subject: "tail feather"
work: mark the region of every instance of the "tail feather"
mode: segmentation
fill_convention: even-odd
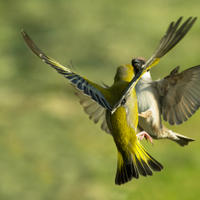
[[[138,167],[137,168],[139,172],[139,174],[143,176],[152,175],[153,174],[151,170],[142,158],[140,162],[138,158],[137,160],[137,158],[135,155],[136,164]]]
[[[153,171],[161,171],[163,168],[163,166],[150,155],[139,142],[138,145],[140,145],[141,150],[144,151],[147,157],[147,162],[150,167]],[[154,173],[150,172],[152,173],[147,175],[151,175]]]
[[[150,156],[144,148],[139,141],[136,144],[135,149],[132,148],[129,153],[129,155],[130,155],[128,159],[123,157],[121,153],[118,150],[118,163],[116,176],[115,180],[115,184],[120,185],[125,183],[129,181],[133,178],[139,179],[139,174],[143,176],[149,176],[153,175],[152,169],[154,171],[161,171],[163,168],[163,166],[151,156]]]
[[[189,145],[188,144],[189,142],[196,141],[193,139],[188,137],[177,133],[172,131],[173,130],[170,130],[166,127],[163,125],[163,130],[162,128],[163,132],[163,136],[164,134],[165,138],[172,139],[170,140],[174,141],[181,146]]]
[[[135,165],[133,162],[128,162],[130,163],[124,162],[124,160],[121,153],[118,150],[118,163],[116,176],[115,180],[115,184],[119,185],[124,184],[132,179],[133,177],[138,179],[139,178],[139,174]]]
[[[180,145],[181,146],[189,145],[188,144],[188,143],[196,140],[193,139],[188,137],[174,132],[175,135],[177,136],[178,140],[172,140],[174,141]]]

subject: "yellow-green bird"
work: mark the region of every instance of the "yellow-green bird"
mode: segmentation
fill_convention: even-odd
[[[136,130],[138,123],[138,113],[137,98],[135,88],[136,83],[145,72],[158,63],[159,59],[174,47],[184,36],[188,32],[195,20],[190,18],[178,29],[182,17],[176,23],[172,22],[169,27],[166,33],[162,39],[159,46],[151,58],[134,73],[133,65],[127,64],[122,65],[117,68],[117,72],[114,78],[114,84],[110,87],[102,87],[75,73],[74,71],[63,66],[42,52],[34,43],[26,33],[25,30],[21,32],[24,39],[31,51],[48,64],[69,80],[76,90],[76,95],[80,98],[80,102],[84,109],[84,110],[96,124],[101,119],[101,128],[106,132],[112,135],[118,151],[118,160],[116,177],[115,182],[117,185],[123,184],[129,181],[133,178],[139,178],[139,174],[145,176],[152,175],[152,171],[161,171],[164,167],[147,153],[147,152],[141,144],[138,137],[145,137],[151,139],[149,135],[143,132],[137,136],[136,134]]]

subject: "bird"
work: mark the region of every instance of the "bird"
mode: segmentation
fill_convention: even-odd
[[[154,53],[146,63],[141,64],[136,72],[131,64],[124,64],[118,67],[116,74],[114,77],[114,83],[109,87],[101,86],[92,82],[86,78],[79,75],[72,69],[65,67],[42,52],[31,39],[24,30],[21,31],[22,37],[29,48],[32,52],[46,63],[55,69],[59,73],[69,80],[71,84],[75,89],[75,95],[80,99],[80,103],[83,107],[86,114],[96,123],[101,121],[101,129],[112,136],[116,145],[118,154],[118,158],[115,182],[116,185],[125,184],[133,178],[139,179],[139,175],[146,176],[150,176],[154,173],[151,171],[161,171],[164,167],[146,151],[140,142],[141,138],[152,139],[146,132],[142,132],[137,135],[136,130],[138,123],[138,112],[137,99],[135,87],[138,81],[144,73],[158,63],[161,57],[162,57],[176,45],[185,35],[190,29],[196,20],[196,18],[191,17],[187,20],[179,27],[182,17],[180,17],[176,23],[172,22],[167,30],[166,34],[162,38],[158,47]]]
[[[179,73],[180,66],[177,67],[170,72],[165,78],[154,81],[151,77],[150,70],[145,73],[140,79],[135,87],[137,96],[138,103],[139,119],[138,127],[139,131],[146,131],[149,135],[155,139],[169,139],[175,142],[181,146],[189,145],[187,144],[195,140],[185,136],[172,131],[163,125],[161,117],[162,116],[164,121],[166,121],[171,125],[179,125],[186,121],[199,109],[200,105],[200,64],[183,71]],[[132,66],[136,68],[139,66],[136,62],[142,63],[146,62],[145,58],[139,57],[132,60]]]

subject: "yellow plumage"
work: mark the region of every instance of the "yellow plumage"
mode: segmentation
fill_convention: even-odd
[[[151,168],[155,171],[159,171],[163,168],[161,164],[151,157],[142,146],[138,139],[136,135],[136,130],[138,122],[138,109],[137,104],[136,93],[135,89],[133,89],[130,96],[126,101],[123,106],[117,108],[115,112],[112,114],[108,110],[106,113],[106,118],[109,129],[112,135],[118,150],[118,159],[117,172],[116,176],[115,183],[120,185],[121,184],[131,180],[134,177],[139,179],[139,174],[144,175],[142,176],[152,175]],[[115,77],[115,80],[112,86],[108,89],[112,96],[113,97],[117,97],[117,95],[121,96],[124,90],[133,78],[134,77],[133,68],[131,65],[123,65],[118,68],[117,73]],[[117,90],[119,87],[121,91]],[[116,90],[118,91],[116,96]]]
[[[119,185],[130,181],[133,177],[138,178],[140,173],[142,176],[152,175],[152,170],[159,171],[163,169],[163,166],[148,154],[139,141],[136,134],[136,130],[138,123],[138,110],[135,86],[142,75],[150,68],[158,63],[159,59],[169,51],[179,42],[192,26],[196,19],[195,18],[191,21],[190,17],[178,30],[178,27],[182,18],[180,18],[175,24],[172,22],[169,27],[166,34],[162,39],[158,48],[150,59],[143,65],[138,68],[139,69],[135,75],[133,65],[122,65],[117,68],[117,72],[115,76],[113,85],[110,87],[102,87],[77,74],[73,71],[61,65],[48,56],[47,56],[38,48],[24,31],[22,31],[22,35],[26,43],[33,53],[35,54],[45,62],[55,69],[66,78],[67,78],[76,90],[76,95],[80,98],[80,102],[86,112],[95,123],[99,122],[101,119],[101,129],[112,135],[118,151],[118,158],[117,171],[115,183]]]

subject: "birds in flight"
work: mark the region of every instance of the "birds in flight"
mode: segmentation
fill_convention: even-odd
[[[200,84],[199,80],[200,74],[200,65],[194,66],[179,73],[179,66],[172,70],[168,76],[158,80],[152,80],[150,72],[151,68],[157,64],[161,58],[173,48],[188,32],[196,21],[196,17],[191,17],[182,23],[182,16],[175,22],[171,22],[165,34],[160,41],[159,45],[152,56],[147,60],[142,57],[134,58],[130,64],[123,64],[117,68],[113,84],[109,86],[105,84],[101,86],[76,73],[72,68],[63,66],[40,50],[24,30],[21,33],[24,40],[31,51],[42,60],[53,68],[60,74],[67,78],[75,90],[75,95],[79,98],[80,103],[83,107],[85,112],[95,123],[101,123],[101,129],[112,136],[117,149],[118,156],[115,182],[118,186],[129,181],[133,178],[139,178],[139,175],[146,176],[152,175],[154,171],[160,171],[164,168],[157,160],[150,155],[140,142],[144,138],[153,143],[153,139],[169,139],[175,142],[181,146],[184,146],[195,139],[174,132],[163,125],[162,119],[172,125],[179,125],[186,121],[197,111],[200,106]]]

